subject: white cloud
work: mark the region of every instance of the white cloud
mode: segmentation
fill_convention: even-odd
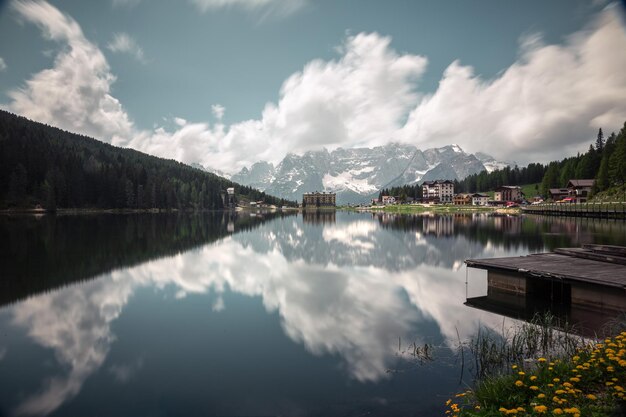
[[[312,60],[282,84],[278,102],[267,103],[259,120],[248,120],[226,126],[221,121],[224,107],[212,106],[217,123],[179,123],[174,132],[158,125],[149,131],[136,128],[118,100],[110,95],[110,88],[115,79],[101,51],[86,39],[76,21],[43,1],[15,3],[22,16],[40,26],[48,38],[67,44],[59,52],[52,67],[34,75],[23,88],[10,92],[10,109],[31,118],[92,136],[119,146],[127,146],[155,155],[233,172],[260,160],[277,163],[289,152],[300,153],[311,149],[381,145],[391,140],[412,143],[422,148],[455,143],[470,151],[486,151],[503,160],[543,161],[584,150],[599,127],[609,131],[619,128],[626,117],[626,62],[626,54],[615,53],[626,49],[626,34],[616,11],[610,8],[600,13],[590,26],[572,36],[562,45],[547,45],[535,34],[525,36],[521,41],[519,59],[493,79],[485,80],[474,74],[472,68],[455,61],[446,70],[436,91],[428,96],[418,93],[418,82],[428,66],[426,57],[397,52],[391,48],[391,39],[375,33],[349,36],[338,50],[339,58],[332,60]],[[238,4],[224,1],[207,1],[206,8]],[[270,0],[246,7],[260,7]],[[120,42],[130,49],[132,44]]]
[[[134,7],[138,5],[141,1],[142,0],[112,0],[112,4],[114,8],[123,7],[133,8]]]
[[[174,121],[178,126],[182,127],[186,125],[188,121],[183,118],[178,117],[174,117]]]
[[[626,118],[626,54],[616,52],[626,50],[626,33],[616,10],[607,10],[598,15],[592,25],[570,37],[565,45],[544,45],[537,36],[524,38],[520,58],[495,79],[487,81],[475,76],[471,67],[454,62],[447,68],[436,92],[422,101],[412,112],[402,132],[402,138],[418,145],[437,145],[457,143],[467,150],[486,150],[498,157],[525,161],[556,159],[586,148],[600,126],[607,131],[619,128]]]
[[[2,72],[6,70],[7,68],[7,66],[3,58],[1,56],[0,58],[0,72]]]
[[[118,53],[125,53],[130,55],[138,61],[142,63],[146,62],[143,50],[137,43],[136,40],[126,33],[115,33],[112,40],[107,44],[107,48],[113,52]]]
[[[103,54],[97,47],[85,38],[79,25],[70,17],[61,13],[58,9],[43,1],[15,1],[13,5],[20,16],[40,27],[47,38],[64,44],[55,59],[53,67],[34,74],[22,87],[7,93],[12,100],[9,106],[10,110],[29,118],[108,141],[113,141],[120,136],[131,137],[133,130],[133,125],[119,101],[110,94],[110,88],[115,79]]]
[[[225,112],[225,107],[219,104],[215,104],[211,106],[211,109],[213,114],[216,119],[220,120],[222,119]]]
[[[108,370],[119,383],[126,383],[139,371],[143,368],[143,360],[144,359],[140,358],[135,361],[127,364],[115,364],[110,366]]]
[[[291,14],[300,9],[307,3],[307,0],[190,0],[200,11],[205,12],[225,8],[231,8],[236,7],[251,12],[263,12],[265,16],[272,15],[285,16]]]

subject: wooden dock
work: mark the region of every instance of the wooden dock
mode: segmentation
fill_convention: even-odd
[[[582,282],[613,287],[626,288],[626,247],[614,246],[586,245],[581,248],[569,248],[557,249],[551,253],[532,254],[527,256],[485,259],[469,259],[465,261],[467,266],[482,269],[507,271],[520,273],[527,276],[577,282]]]
[[[563,216],[586,217],[613,219],[626,219],[626,203],[622,202],[617,202],[613,203],[582,203],[578,204],[570,203],[551,203],[525,206],[521,208],[521,212],[529,214],[537,214]]]
[[[588,308],[598,308],[626,311],[626,247],[602,245],[585,245],[581,248],[562,248],[550,253],[543,253],[517,257],[482,259],[469,259],[464,262],[470,267],[488,270],[488,296],[493,300],[500,301],[511,297],[530,296],[536,299],[543,298],[554,302],[584,306]]]

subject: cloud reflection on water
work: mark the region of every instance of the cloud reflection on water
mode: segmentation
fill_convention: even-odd
[[[433,342],[418,332],[421,327],[435,324],[443,340],[456,340],[458,330],[463,338],[473,333],[477,322],[495,327],[501,325],[501,319],[464,307],[465,291],[464,274],[457,270],[463,259],[472,256],[496,256],[507,252],[498,245],[472,241],[462,234],[454,235],[454,218],[422,219],[424,226],[420,231],[408,231],[386,226],[385,219],[351,216],[336,222],[312,225],[294,217],[266,223],[255,229],[230,236],[214,243],[167,258],[159,259],[104,275],[98,279],[33,297],[10,307],[13,324],[25,329],[29,337],[38,344],[52,350],[58,363],[66,370],[64,374],[47,378],[42,382],[41,391],[27,398],[15,410],[15,415],[46,415],[79,393],[85,380],[102,366],[115,339],[110,324],[118,318],[137,289],[151,287],[160,290],[174,288],[177,299],[192,294],[216,293],[217,297],[212,307],[215,312],[227,309],[222,295],[229,292],[260,298],[267,312],[277,312],[286,335],[315,355],[331,354],[340,357],[351,377],[361,382],[374,381],[389,377],[387,371],[396,361],[398,337],[420,343]],[[110,365],[108,369],[123,382],[132,376],[122,365]],[[141,367],[131,364],[132,372],[141,372]]]

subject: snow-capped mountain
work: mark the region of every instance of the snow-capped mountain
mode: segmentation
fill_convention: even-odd
[[[382,188],[436,179],[462,179],[469,175],[483,171],[487,168],[476,156],[465,152],[457,145],[453,145],[421,151],[412,145],[390,143],[388,145],[371,148],[337,149],[331,152],[324,150],[307,152],[300,156],[290,153],[276,166],[265,161],[257,162],[249,168],[245,168],[230,177],[233,181],[259,189],[273,195],[294,200],[301,200],[303,193],[317,191],[336,192],[338,204],[366,202]]]
[[[492,172],[496,170],[502,169],[508,166],[514,167],[516,165],[516,162],[498,161],[493,157],[489,155],[482,152],[476,152],[474,155],[482,162],[488,172]]]
[[[231,174],[225,172],[217,169],[213,169],[209,167],[205,167],[202,165],[198,163],[191,163],[190,166],[197,169],[207,172],[215,174],[224,178],[230,179],[231,178]]]

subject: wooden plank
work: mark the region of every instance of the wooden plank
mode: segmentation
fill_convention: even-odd
[[[608,245],[584,244],[582,248],[603,253],[612,254],[617,256],[626,257],[626,247],[620,246]]]
[[[580,282],[622,288],[626,288],[626,266],[619,264],[604,262],[588,259],[576,258],[569,256],[552,253],[539,254],[517,257],[482,259],[471,259],[464,261],[468,266],[488,270],[492,269],[519,272],[529,277],[533,277],[574,282]]]
[[[558,248],[553,251],[558,254],[580,258],[595,260],[603,262],[607,262],[619,264],[626,265],[626,257],[614,255],[609,253],[602,252],[576,248]]]

